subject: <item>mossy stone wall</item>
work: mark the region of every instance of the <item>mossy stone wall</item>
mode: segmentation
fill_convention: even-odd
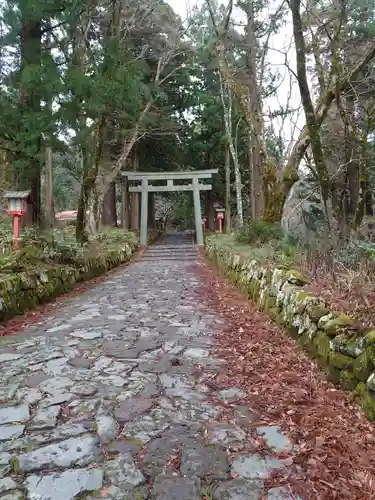
[[[136,246],[125,243],[115,248],[106,249],[97,255],[87,255],[79,261],[75,262],[73,266],[63,265],[56,265],[48,267],[41,267],[30,272],[22,272],[0,276],[0,321],[23,313],[62,294],[72,290],[76,283],[97,277],[117,266],[127,262],[136,248]]]
[[[346,390],[355,391],[359,403],[370,420],[375,420],[375,330],[364,333],[359,332],[352,318],[330,310],[325,301],[305,290],[307,279],[298,271],[268,268],[256,261],[248,259],[223,246],[214,238],[207,238],[205,245],[206,256],[212,261],[250,298],[260,306],[275,322],[284,327],[297,338],[308,353],[324,368],[330,379]]]

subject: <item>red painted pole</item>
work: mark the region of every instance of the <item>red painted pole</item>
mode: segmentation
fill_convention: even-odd
[[[222,220],[223,219],[219,218],[219,232],[222,233]]]
[[[20,216],[16,215],[14,215],[13,220],[13,248],[17,249],[19,247],[20,229]]]

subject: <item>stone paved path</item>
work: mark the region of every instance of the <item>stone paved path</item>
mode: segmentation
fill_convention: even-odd
[[[257,428],[259,433],[263,433],[270,447],[270,454],[265,458],[251,451],[251,439],[248,433],[251,416],[249,409],[239,404],[235,410],[237,425],[219,422],[224,400],[233,403],[241,399],[241,392],[235,387],[216,393],[197,382],[193,366],[198,364],[215,373],[224,366],[224,361],[211,358],[212,335],[221,322],[212,311],[205,310],[199,300],[199,278],[193,267],[199,256],[187,238],[180,247],[173,237],[147,251],[143,259],[112,275],[107,281],[56,309],[54,315],[17,336],[3,338],[0,344],[1,391],[0,424],[0,500],[67,500],[79,498],[183,500],[214,499],[241,500],[294,498],[285,487],[265,491],[264,482],[272,468],[283,466],[271,453],[291,447],[276,427]]]

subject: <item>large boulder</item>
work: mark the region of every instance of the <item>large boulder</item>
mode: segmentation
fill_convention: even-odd
[[[307,239],[310,233],[315,233],[320,225],[324,220],[324,211],[319,189],[316,184],[305,179],[303,179],[294,183],[290,191],[284,204],[281,223],[282,228],[285,233],[294,235],[303,239]]]

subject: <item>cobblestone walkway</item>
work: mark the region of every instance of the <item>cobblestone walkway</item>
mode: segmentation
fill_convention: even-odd
[[[174,238],[148,251],[142,259],[115,273],[105,282],[60,307],[42,324],[35,325],[20,335],[3,338],[0,344],[1,391],[0,425],[0,500],[69,500],[77,498],[184,500],[238,500],[294,498],[285,487],[265,491],[264,482],[272,468],[283,466],[271,453],[290,449],[290,442],[274,427],[257,428],[257,432],[263,434],[271,449],[266,458],[251,451],[251,438],[248,433],[252,415],[248,408],[238,403],[235,409],[237,425],[220,422],[220,415],[227,402],[237,404],[243,394],[235,387],[216,393],[198,382],[194,365],[203,365],[205,371],[218,372],[226,363],[209,356],[215,329],[220,326],[220,318],[201,304],[199,298],[199,278],[194,269],[199,256],[189,243],[176,248]]]

